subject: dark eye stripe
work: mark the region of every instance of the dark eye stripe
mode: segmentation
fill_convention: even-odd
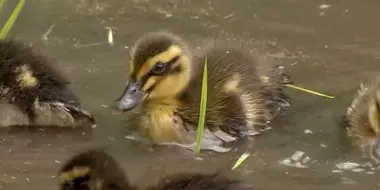
[[[172,66],[180,57],[181,56],[176,56],[168,62],[164,63],[168,65],[165,66],[168,68],[162,75],[159,76],[162,76],[169,73],[173,72],[178,73],[180,71],[180,67],[179,67],[172,68]],[[142,86],[144,86],[148,79],[152,76],[154,76],[155,75],[150,72],[142,78],[141,82]],[[157,82],[148,89],[147,90],[146,92],[149,92],[154,89],[154,87],[158,85],[159,84],[161,80]]]

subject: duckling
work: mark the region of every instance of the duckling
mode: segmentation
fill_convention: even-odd
[[[352,103],[348,108],[346,114],[342,123],[346,130],[348,135],[352,141],[354,146],[362,150],[366,155],[376,162],[380,162],[380,106],[380,77],[374,84],[368,85],[361,84],[360,88],[357,93],[357,94]]]
[[[71,90],[68,85],[69,83],[62,73],[58,72],[46,57],[37,53],[30,47],[25,45],[20,42],[12,40],[0,40],[0,127],[13,126],[70,126],[74,127],[94,124],[94,119],[91,113],[83,109],[78,98]]]
[[[99,149],[89,149],[75,155],[64,164],[59,172],[59,188],[62,190],[131,190],[142,189],[132,185],[120,166],[113,157],[108,154],[103,150]],[[244,183],[238,180],[230,179],[217,174],[182,174],[184,173],[173,176],[168,176],[163,178],[156,184],[149,186],[146,190],[233,190],[245,190],[252,189],[250,185]]]
[[[201,95],[203,69],[206,58],[208,69],[208,89],[206,117],[204,134],[211,140],[207,143],[202,143],[202,149],[212,149],[208,145],[214,146],[237,140],[246,135],[255,135],[267,128],[269,123],[280,110],[284,111],[289,105],[289,99],[283,91],[283,75],[278,75],[278,69],[274,69],[265,79],[260,76],[258,70],[258,61],[248,53],[233,47],[216,47],[208,48],[199,56],[192,56],[186,43],[175,34],[166,32],[157,32],[147,34],[137,41],[130,53],[129,81],[122,95],[117,100],[116,108],[120,111],[125,112],[133,109],[142,104],[142,111],[136,119],[139,132],[141,136],[146,137],[154,144],[164,144],[168,143],[181,144],[194,144],[194,135],[190,138],[187,132],[196,131],[198,120]]]
[[[103,150],[99,149],[88,149],[77,154],[68,159],[62,167],[59,172],[59,188],[62,190],[131,190],[136,189],[129,182],[125,175],[123,171],[115,159]]]

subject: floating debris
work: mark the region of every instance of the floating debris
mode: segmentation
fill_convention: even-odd
[[[41,40],[46,41],[48,40],[48,36],[52,31],[55,26],[55,24],[52,24],[44,34],[42,35]]]
[[[307,164],[311,159],[311,158],[307,156],[303,158],[301,162],[303,163],[301,164]]]
[[[353,168],[351,171],[359,173],[359,172],[363,172],[366,170],[362,168]]]
[[[244,160],[246,160],[247,157],[250,156],[250,153],[246,152],[244,153],[243,153],[232,168],[232,170],[236,169]]]
[[[95,46],[103,45],[107,43],[108,42],[100,42],[96,43],[84,44],[74,44],[74,47],[77,48],[81,48]]]
[[[305,157],[305,152],[301,151],[296,151],[293,155],[278,162],[279,164],[293,167],[302,168],[308,168],[311,163],[316,163],[316,160],[314,160],[312,161],[310,157],[306,156]]]
[[[331,7],[331,5],[329,4],[322,4],[318,7],[321,9],[327,9]]]
[[[360,166],[360,164],[352,162],[341,162],[343,163],[339,163],[335,165],[338,169],[343,170],[351,170],[355,168]]]
[[[224,19],[228,19],[234,16],[235,14],[235,12],[234,12],[230,13],[230,14],[223,17]]]
[[[106,28],[108,31],[108,42],[111,46],[114,45],[113,36],[113,32],[111,27],[106,27]]]
[[[304,132],[306,134],[312,134],[313,132],[309,129],[305,129]]]
[[[304,154],[306,152],[300,151],[296,151],[290,158],[294,161],[299,161]]]

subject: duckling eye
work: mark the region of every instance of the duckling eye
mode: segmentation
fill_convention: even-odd
[[[151,72],[153,73],[151,74],[160,75],[161,75],[165,72],[166,68],[166,64],[162,63],[163,62],[158,62],[154,67]]]

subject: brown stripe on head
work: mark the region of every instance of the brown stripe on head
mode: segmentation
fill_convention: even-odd
[[[145,76],[155,67],[157,63],[161,63],[165,64],[170,63],[170,61],[176,57],[181,56],[182,52],[182,50],[180,46],[174,45],[172,46],[170,46],[167,50],[156,55],[146,60],[146,62],[142,64],[138,71],[137,72],[137,80],[140,80]]]
[[[141,66],[145,64],[147,60],[159,54],[168,50],[171,45],[176,44],[181,44],[180,40],[172,34],[160,32],[161,33],[150,33],[144,36],[139,40],[137,41],[135,45],[132,49],[130,53],[130,63],[129,67],[130,71],[129,71],[131,79],[135,79],[138,71],[139,71]]]

